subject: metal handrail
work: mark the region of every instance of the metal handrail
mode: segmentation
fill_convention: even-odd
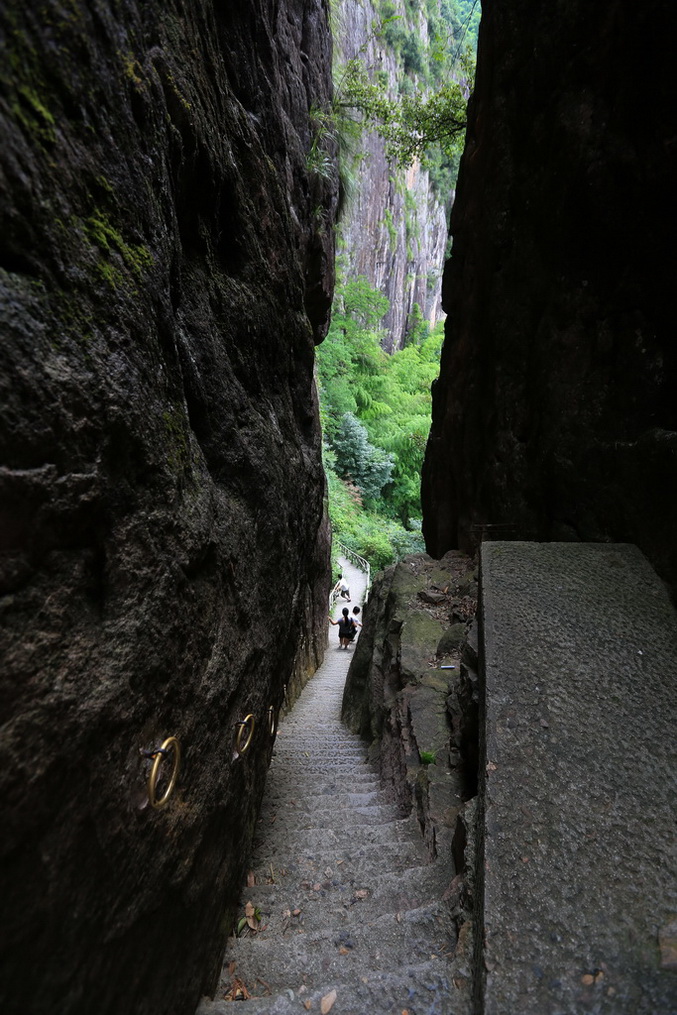
[[[346,545],[337,540],[337,544],[344,555],[350,558],[357,567],[365,572],[367,579],[364,600],[365,604],[369,594],[371,583],[371,579],[370,575],[371,569],[368,561]]]
[[[337,600],[339,596],[339,591],[340,583],[338,580],[335,585],[331,591],[329,595],[329,610],[331,613],[331,610]]]

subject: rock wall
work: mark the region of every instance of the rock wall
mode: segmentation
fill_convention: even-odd
[[[473,966],[474,848],[479,733],[476,637],[467,640],[477,604],[477,574],[471,559],[454,550],[437,562],[424,554],[412,555],[381,573],[375,580],[363,616],[364,622],[349,669],[342,705],[342,717],[350,729],[367,739],[371,759],[379,765],[382,778],[405,817],[414,810],[432,859],[438,858],[449,872],[449,886],[443,895],[455,920],[457,936],[452,957],[457,1011],[469,1010],[474,980]]]
[[[428,171],[416,165],[405,171],[387,159],[383,139],[369,131],[362,139],[360,156],[354,167],[354,182],[341,217],[339,249],[344,251],[348,274],[352,277],[362,275],[390,300],[390,308],[382,323],[385,334],[383,345],[388,353],[403,348],[411,326],[414,303],[420,307],[423,318],[433,325],[442,318],[441,301],[442,268],[448,230],[447,214],[431,189]],[[342,0],[337,13],[336,35],[340,43],[340,63],[357,58],[389,80],[388,91],[394,97],[397,92],[398,60],[391,48],[374,34],[374,27],[379,21],[379,13],[369,0]],[[427,21],[421,9],[415,18],[417,29],[422,38],[427,39]],[[397,17],[410,22],[412,14],[402,0]],[[336,74],[340,98],[341,71]]]
[[[377,577],[364,612],[364,624],[348,674],[342,706],[343,717],[348,726],[367,740],[373,760],[378,762],[385,784],[389,784],[403,814],[415,807],[432,856],[441,848],[448,848],[463,802],[476,794],[476,749],[470,750],[464,745],[477,737],[476,707],[460,707],[468,692],[459,685],[461,649],[477,605],[477,582],[473,562],[459,551],[451,551],[440,561],[434,561],[425,554],[409,556]]]
[[[650,0],[640,7],[617,0],[593,7],[579,0],[546,7],[531,0],[491,0],[483,5],[475,91],[452,219],[453,251],[444,276],[443,303],[449,316],[440,379],[434,387],[433,423],[423,475],[424,530],[428,551],[437,556],[456,545],[471,550],[484,535],[544,540],[617,540],[637,543],[672,587],[677,587],[677,362],[672,301],[677,257],[671,229],[677,213],[677,158],[673,63],[666,40],[676,37],[677,10],[661,0]]]
[[[252,1],[242,6],[202,0],[51,2],[6,3],[0,13],[0,182],[0,535],[1,683],[0,777],[2,806],[0,1004],[4,1015],[90,1012],[184,1015],[213,987],[237,898],[272,744],[264,718],[269,705],[279,709],[286,684],[297,689],[324,651],[329,570],[320,433],[313,380],[313,345],[325,334],[333,281],[334,187],[305,170],[312,137],[308,109],[329,101],[331,56],[325,0]],[[163,810],[148,806],[148,753],[171,734],[179,738],[184,756],[176,791]],[[258,719],[250,753],[234,757],[235,725],[251,712]]]

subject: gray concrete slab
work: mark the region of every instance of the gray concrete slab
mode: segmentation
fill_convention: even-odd
[[[638,550],[631,545],[497,542],[483,544],[481,559],[481,642],[485,697],[485,733],[480,790],[480,889],[484,925],[478,1010],[488,1015],[581,1015],[588,1012],[674,1015],[677,1011],[677,971],[668,928],[677,915],[677,870],[675,820],[677,815],[677,619],[663,585]]]

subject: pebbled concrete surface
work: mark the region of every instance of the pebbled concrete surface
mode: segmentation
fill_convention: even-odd
[[[663,586],[640,552],[632,545],[505,543],[484,543],[481,559],[481,643],[484,665],[486,735],[480,787],[483,866],[484,947],[479,959],[486,976],[478,1008],[486,1015],[581,1015],[585,1014],[674,1015],[677,1011],[677,972],[671,960],[670,929],[677,915],[677,870],[675,820],[677,812],[677,618]]]

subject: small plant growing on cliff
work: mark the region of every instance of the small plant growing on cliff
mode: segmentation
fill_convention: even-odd
[[[377,82],[372,80],[365,65],[357,58],[346,63],[341,87],[341,104],[358,111],[366,123],[384,137],[387,155],[406,167],[418,159],[427,165],[428,149],[437,144],[448,157],[453,157],[463,144],[466,125],[466,108],[473,71],[471,54],[461,57],[462,69],[457,80],[450,80],[428,95],[417,90],[410,94],[403,94],[399,100],[393,100]]]
[[[419,757],[422,764],[427,766],[436,763],[436,752],[432,751],[419,751]]]

